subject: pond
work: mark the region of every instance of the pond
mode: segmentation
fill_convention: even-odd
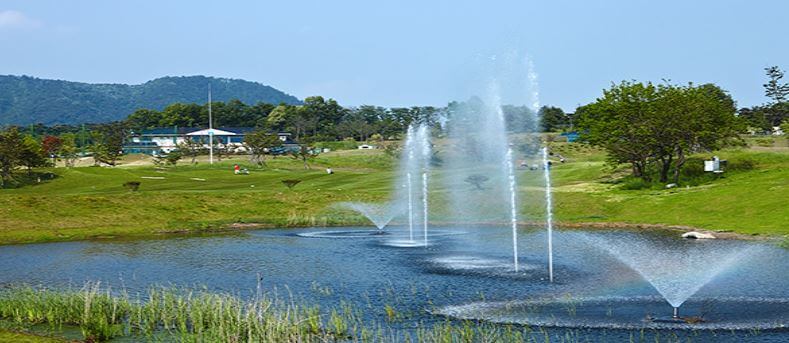
[[[445,227],[430,229],[427,245],[414,243],[405,228],[395,227],[382,231],[360,228],[271,229],[224,235],[145,240],[72,242],[5,246],[0,247],[0,286],[22,283],[52,287],[80,286],[87,281],[97,281],[114,288],[138,293],[153,285],[176,285],[228,292],[244,297],[252,295],[258,284],[270,292],[323,306],[334,306],[344,302],[356,305],[372,321],[385,321],[384,306],[391,306],[403,314],[404,320],[394,325],[405,331],[416,325],[452,319],[470,319],[545,328],[553,338],[572,336],[580,340],[622,340],[639,335],[735,341],[744,339],[766,341],[789,341],[789,251],[764,242],[725,240],[682,240],[676,232],[589,231],[575,230],[554,232],[554,283],[548,281],[544,232],[524,230],[519,234],[519,270],[513,268],[511,237],[508,227]],[[701,320],[671,320],[672,306],[679,304],[683,318]]]

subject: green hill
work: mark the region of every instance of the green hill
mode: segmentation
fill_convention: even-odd
[[[27,76],[0,75],[0,125],[14,124],[19,125],[41,123],[46,125],[92,123],[106,122],[123,119],[138,108],[161,109],[174,102],[193,103],[206,103],[207,87],[210,82],[214,101],[227,101],[233,99],[238,99],[245,103],[252,104],[259,102],[296,104],[300,103],[299,99],[276,89],[259,83],[236,79],[217,78],[202,76],[170,77],[159,78],[139,85],[113,84],[94,84],[55,80],[41,79]]]

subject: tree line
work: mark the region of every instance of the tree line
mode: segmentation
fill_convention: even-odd
[[[625,81],[611,86],[594,102],[581,106],[571,115],[557,107],[543,106],[536,114],[529,107],[506,105],[501,107],[508,129],[512,132],[543,132],[565,130],[578,130],[586,142],[605,148],[612,163],[630,163],[634,176],[650,181],[655,178],[662,182],[677,181],[689,155],[696,152],[713,150],[740,142],[739,135],[753,129],[767,131],[780,124],[789,133],[789,86],[781,81],[784,75],[778,67],[765,68],[768,80],[763,86],[769,102],[758,106],[737,109],[735,102],[726,91],[713,84],[694,85]],[[265,154],[280,143],[271,133],[277,131],[291,132],[299,143],[342,140],[399,139],[412,122],[428,123],[437,135],[445,133],[447,121],[457,120],[456,113],[485,108],[477,98],[451,103],[444,107],[421,106],[393,108],[367,105],[356,107],[343,107],[333,100],[314,95],[298,105],[260,103],[249,105],[237,100],[211,103],[215,127],[253,127],[258,129],[247,137],[245,144],[255,163],[265,164]],[[122,152],[124,144],[132,133],[156,127],[206,127],[208,120],[208,104],[192,104],[174,103],[161,110],[139,109],[122,121],[101,124],[12,127],[0,132],[0,174],[3,184],[13,180],[13,170],[23,166],[29,173],[36,167],[52,165],[58,157],[68,166],[73,165],[76,158],[90,154],[96,164],[114,165]],[[205,148],[196,142],[186,142],[177,153],[195,158]],[[310,151],[305,144],[301,157],[305,162]]]

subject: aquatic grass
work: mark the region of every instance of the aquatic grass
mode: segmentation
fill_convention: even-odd
[[[246,300],[227,294],[159,287],[150,288],[145,296],[131,297],[125,293],[113,295],[109,288],[104,289],[97,283],[91,283],[79,289],[53,290],[26,286],[14,287],[0,291],[0,317],[20,325],[47,324],[53,329],[68,325],[79,326],[87,342],[105,341],[120,336],[158,337],[163,335],[177,337],[179,341],[194,342],[214,341],[237,342],[325,341],[351,336],[351,327],[360,327],[353,322],[360,319],[346,306],[338,310],[333,310],[325,324],[321,319],[320,309],[316,306],[306,306],[266,297]]]

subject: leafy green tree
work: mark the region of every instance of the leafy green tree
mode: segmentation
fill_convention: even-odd
[[[765,108],[762,106],[755,106],[751,108],[743,108],[739,109],[738,113],[738,117],[747,125],[749,129],[758,132],[769,132],[771,129],[771,125],[767,118],[765,112]]]
[[[659,177],[661,182],[667,182],[671,171],[675,183],[679,181],[679,175],[689,155],[696,152],[713,150],[729,144],[737,144],[743,128],[742,121],[737,118],[735,104],[727,92],[712,84],[697,86],[690,84],[686,86],[667,85],[655,86],[650,84],[623,82],[605,91],[603,96],[594,103],[578,108],[578,127],[582,130],[584,138],[593,144],[606,148],[610,163],[631,163],[634,176],[650,181],[649,164],[659,162]]]
[[[615,164],[624,163],[630,163],[633,175],[648,181],[650,177],[646,170],[652,156],[655,138],[652,134],[653,130],[649,120],[656,117],[656,108],[655,103],[659,96],[657,87],[650,83],[640,83],[623,81],[604,91],[603,96],[593,103],[581,107],[576,110],[577,126],[583,134],[583,139],[594,145],[604,148],[607,152],[609,163]]]
[[[336,128],[336,132],[340,135],[346,137],[354,137],[361,141],[365,141],[376,129],[373,123],[369,122],[370,118],[368,117],[369,113],[366,113],[366,109],[353,109],[346,114],[342,121]]]
[[[341,121],[347,110],[338,104],[336,100],[332,99],[325,99],[321,96],[311,96],[304,99],[304,105],[300,107],[301,111],[294,119],[300,121],[306,131],[314,137],[320,133],[325,134],[333,132],[336,125]]]
[[[96,165],[103,163],[113,166],[115,166],[118,159],[121,156],[123,147],[127,134],[126,128],[123,123],[112,123],[103,126],[100,130],[91,132],[91,139],[93,143],[91,147],[93,153],[94,163]]]
[[[13,180],[13,171],[20,164],[22,159],[20,146],[23,144],[23,139],[17,128],[13,127],[0,133],[0,186],[5,187],[7,182]]]
[[[569,118],[564,112],[561,108],[555,107],[544,106],[539,110],[538,114],[540,118],[540,127],[542,132],[552,132],[567,127],[569,124]]]
[[[140,130],[148,129],[157,127],[161,127],[163,122],[162,113],[158,111],[147,109],[139,109],[134,112],[128,116],[126,120],[129,126],[129,127]]]
[[[762,86],[765,88],[765,95],[773,100],[774,103],[786,102],[789,98],[789,84],[780,82],[784,75],[784,72],[777,66],[772,66],[764,69],[769,79],[767,83]]]
[[[285,131],[293,111],[294,111],[294,106],[282,104],[273,109],[269,114],[266,120],[266,126],[274,130],[281,131]]]
[[[175,149],[167,154],[165,157],[165,160],[167,164],[172,166],[176,166],[178,161],[183,157],[183,155],[181,151],[177,149]]]
[[[308,161],[313,159],[320,154],[312,147],[307,144],[300,144],[299,149],[291,152],[291,157],[297,160],[301,160],[303,163],[304,169],[310,169]]]
[[[504,114],[507,127],[511,132],[535,132],[537,128],[535,120],[536,117],[532,110],[527,106],[521,106],[503,105],[502,110]]]
[[[657,104],[658,110],[651,124],[654,128],[655,144],[653,148],[661,163],[660,174],[660,182],[667,182],[669,170],[673,169],[673,181],[678,184],[681,170],[686,162],[689,154],[697,152],[714,150],[730,144],[736,144],[740,143],[739,134],[743,129],[742,122],[735,116],[736,110],[735,103],[729,94],[717,86],[710,84],[695,86],[691,84],[685,86],[678,86],[668,85],[660,87],[660,97]]]
[[[50,164],[46,155],[40,143],[32,135],[25,135],[22,140],[22,143],[19,147],[19,165],[26,167],[28,175],[32,175],[33,168],[46,166]]]
[[[79,155],[79,150],[76,143],[76,134],[72,133],[66,133],[60,136],[62,144],[60,148],[60,155],[63,160],[66,167],[74,167],[75,162]]]
[[[269,133],[263,130],[258,130],[244,136],[244,144],[250,152],[250,161],[261,166],[265,166],[265,155],[269,153],[273,149],[282,145],[282,142],[277,135]]]
[[[772,66],[764,69],[768,77],[768,82],[763,85],[765,91],[765,95],[772,100],[767,106],[764,106],[764,113],[771,130],[773,126],[779,126],[785,118],[789,117],[789,83],[781,83],[781,80],[784,76],[784,72],[777,66]]]

